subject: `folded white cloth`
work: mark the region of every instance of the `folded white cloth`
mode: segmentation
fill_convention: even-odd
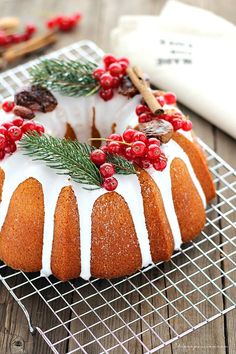
[[[169,0],[159,16],[122,16],[119,20],[118,27],[111,32],[111,48],[113,53],[120,56],[127,56],[133,64],[140,65],[145,72],[149,74],[154,84],[160,88],[175,92],[181,102],[235,138],[236,136],[236,26],[208,11],[181,3],[174,0]]]

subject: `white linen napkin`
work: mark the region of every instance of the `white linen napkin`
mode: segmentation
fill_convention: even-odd
[[[190,6],[174,0],[169,0],[159,16],[123,16],[119,19],[118,26],[111,32],[111,48],[113,53],[120,56],[127,56],[133,64],[140,65],[145,72],[150,75],[152,82],[158,87],[176,93],[180,102],[199,114],[235,138],[236,136],[236,28],[233,24],[210,12],[196,7]]]

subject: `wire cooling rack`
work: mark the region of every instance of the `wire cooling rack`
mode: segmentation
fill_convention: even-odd
[[[53,278],[41,278],[38,273],[32,274],[11,270],[0,262],[0,279],[23,310],[28,321],[31,333],[38,332],[44,339],[54,353],[153,353],[235,308],[236,304],[236,186],[236,172],[206,145],[199,141],[205,152],[217,189],[217,198],[207,210],[207,222],[200,236],[194,241],[183,246],[182,250],[176,252],[168,263],[160,264],[144,269],[129,277],[110,281],[94,279],[88,282],[79,279],[71,282],[63,283]],[[28,81],[28,68],[32,66],[32,61],[0,75],[0,97],[3,98],[13,94],[16,89]],[[87,58],[98,61],[103,53],[93,42],[82,41],[53,53],[48,57]],[[42,328],[31,322],[32,311],[27,311],[27,305],[39,297],[50,319]]]

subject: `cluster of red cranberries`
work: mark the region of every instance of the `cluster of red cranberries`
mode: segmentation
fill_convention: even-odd
[[[133,129],[127,129],[122,135],[116,134],[112,134],[106,139],[106,145],[91,152],[90,158],[92,162],[99,166],[99,170],[104,180],[102,185],[106,190],[111,191],[115,190],[119,182],[113,176],[115,173],[115,168],[113,164],[106,162],[107,154],[108,153],[122,156],[142,168],[148,168],[152,166],[158,171],[164,170],[167,164],[167,160],[166,157],[160,148],[160,141],[155,138],[147,138],[144,133]]]
[[[114,93],[114,89],[116,89],[120,87],[122,77],[126,75],[126,70],[129,64],[129,60],[126,58],[122,58],[116,59],[112,54],[106,54],[103,59],[104,64],[104,68],[99,68],[95,69],[93,73],[93,77],[99,82],[101,88],[99,92],[100,97],[107,101],[113,98]]]
[[[81,18],[81,14],[79,13],[75,13],[74,15],[68,16],[61,15],[50,19],[46,22],[48,29],[52,30],[69,31],[73,30],[76,26],[78,22],[79,22]]]
[[[21,33],[7,34],[3,31],[0,31],[0,46],[4,46],[3,47],[8,45],[20,43],[20,42],[29,40],[32,36],[37,30],[36,26],[33,24],[30,24],[26,25],[24,33],[20,34]]]
[[[136,113],[138,117],[139,123],[145,123],[153,120],[157,120],[162,119],[167,121],[172,124],[174,130],[176,131],[180,129],[183,129],[184,131],[188,131],[192,129],[192,122],[188,120],[184,120],[182,114],[178,112],[165,113],[157,115],[153,114],[150,109],[146,104],[141,104],[136,107]],[[171,105],[175,104],[176,102],[176,95],[171,92],[167,92],[162,95],[155,98],[157,99],[157,100],[162,107],[166,104]]]
[[[16,117],[10,122],[6,122],[0,125],[0,160],[3,160],[6,154],[11,154],[15,152],[17,148],[16,143],[18,141],[22,138],[23,134],[28,133],[31,131],[36,132],[41,135],[44,131],[44,127],[41,125],[33,121],[25,120],[20,117]],[[5,101],[2,105],[2,109],[7,113],[12,111],[14,107],[14,102],[10,101]]]

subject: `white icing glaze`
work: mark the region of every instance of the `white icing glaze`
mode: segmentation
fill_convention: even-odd
[[[62,188],[67,185],[72,185],[79,206],[80,222],[81,268],[81,277],[88,280],[91,275],[90,267],[91,253],[91,217],[94,204],[98,197],[107,192],[102,189],[87,191],[80,185],[68,180],[66,176],[58,175],[42,163],[33,161],[19,150],[11,156],[4,159],[0,164],[4,171],[6,176],[3,188],[2,201],[0,208],[0,226],[3,225],[8,209],[11,196],[20,183],[30,177],[36,178],[42,185],[44,195],[45,215],[43,243],[42,268],[41,274],[47,276],[51,274],[51,258],[54,224],[54,213],[59,194]],[[45,126],[46,132],[54,136],[64,137],[67,122],[71,125],[80,141],[87,141],[90,136],[92,119],[92,107],[95,107],[96,113],[95,124],[101,136],[107,136],[111,131],[112,123],[117,123],[116,132],[121,133],[126,129],[127,125],[134,127],[137,123],[137,117],[135,113],[135,108],[140,100],[140,95],[129,100],[125,97],[118,95],[106,103],[97,95],[87,97],[76,98],[66,97],[56,94],[59,103],[55,110],[46,114],[38,113],[36,119]],[[167,168],[162,172],[155,171],[153,168],[148,170],[160,190],[175,243],[175,248],[179,248],[182,242],[177,218],[175,213],[171,189],[170,169],[171,163],[175,157],[179,157],[185,162],[193,182],[199,193],[205,206],[205,196],[195,174],[187,156],[178,144],[172,140],[167,144],[161,145],[168,159]],[[146,225],[140,184],[136,175],[123,176],[118,174],[116,177],[119,183],[116,192],[123,197],[129,208],[133,220],[142,257],[142,267],[146,266],[152,263],[149,240]],[[2,113],[1,118],[2,122],[12,119],[12,115]],[[165,109],[174,108],[179,111],[176,107],[165,105]]]
[[[162,172],[156,171],[153,167],[147,170],[157,185],[160,191],[167,216],[174,240],[175,245],[175,249],[179,249],[182,243],[181,234],[177,217],[175,211],[171,187],[171,180],[170,169],[172,161],[176,158],[180,158],[185,164],[188,170],[194,184],[201,198],[204,208],[206,205],[206,200],[205,195],[199,182],[196,176],[188,157],[181,147],[173,140],[171,140],[166,144],[162,144],[162,149],[165,154],[167,158],[167,166]]]

